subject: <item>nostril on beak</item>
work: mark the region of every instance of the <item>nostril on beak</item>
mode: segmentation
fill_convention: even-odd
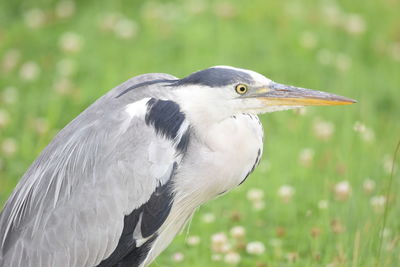
[[[276,89],[276,91],[283,92],[290,92],[290,90],[286,89]]]

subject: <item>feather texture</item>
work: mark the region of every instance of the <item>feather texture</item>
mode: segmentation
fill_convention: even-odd
[[[45,149],[23,177],[5,206],[0,216],[0,266],[36,266],[40,265],[67,266],[95,266],[116,251],[124,230],[127,216],[139,210],[144,224],[139,229],[142,236],[155,240],[156,232],[164,220],[172,203],[171,179],[178,163],[183,159],[182,149],[176,148],[188,127],[187,123],[183,124],[184,116],[175,108],[178,119],[174,129],[175,133],[173,139],[158,132],[164,127],[162,119],[152,124],[146,122],[145,113],[135,115],[126,110],[128,104],[138,102],[147,110],[152,110],[147,101],[139,101],[147,97],[149,101],[153,95],[137,92],[134,97],[114,98],[122,91],[126,90],[127,84],[123,84],[101,98],[63,129]],[[139,76],[129,82],[131,86],[149,79],[171,79],[168,75]],[[159,191],[166,186],[169,190],[166,197],[170,199],[166,204],[162,202],[163,193]],[[137,242],[133,235],[128,242]],[[173,119],[173,111],[168,120]],[[143,254],[144,250],[135,252]],[[147,244],[152,243],[146,239]],[[152,156],[156,152],[157,157]],[[180,130],[181,124],[184,129]]]
[[[254,83],[254,73],[227,67],[216,67],[209,70],[195,73],[183,79],[164,74],[148,74],[135,77],[113,89],[90,106],[63,129],[57,135],[32,164],[15,189],[0,215],[0,267],[51,266],[65,267],[98,266],[147,266],[164,250],[201,204],[238,186],[254,169],[262,157],[263,131],[257,116],[239,113],[233,83],[241,82]]]

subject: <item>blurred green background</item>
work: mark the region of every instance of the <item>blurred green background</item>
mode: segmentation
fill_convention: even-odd
[[[156,261],[152,266],[363,266],[400,266],[400,216],[398,159],[394,160],[394,152],[400,137],[400,2],[396,0],[347,1],[297,0],[273,1],[215,1],[201,0],[179,1],[69,1],[38,0],[34,1],[0,1],[0,204],[4,203],[22,175],[39,153],[59,130],[105,92],[133,76],[149,72],[166,72],[180,77],[213,65],[229,65],[255,70],[278,82],[327,91],[357,99],[358,103],[353,106],[312,108],[262,115],[266,134],[264,155],[260,166],[242,186],[200,208],[188,227]]]

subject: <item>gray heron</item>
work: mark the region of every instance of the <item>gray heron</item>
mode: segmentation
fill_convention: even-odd
[[[263,148],[263,128],[257,116],[259,114],[311,105],[342,105],[354,103],[351,99],[323,92],[279,84],[253,71],[225,66],[216,66],[193,73],[182,79],[167,74],[155,73],[136,76],[111,90],[92,104],[58,133],[25,173],[6,203],[0,217],[0,266],[6,267],[49,266],[122,266],[147,266],[166,248],[200,205],[240,185],[256,167],[260,160]]]

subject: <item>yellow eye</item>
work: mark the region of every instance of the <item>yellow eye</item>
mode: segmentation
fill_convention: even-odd
[[[248,90],[248,89],[247,85],[243,84],[238,84],[235,88],[235,89],[237,93],[242,95],[245,94]]]

